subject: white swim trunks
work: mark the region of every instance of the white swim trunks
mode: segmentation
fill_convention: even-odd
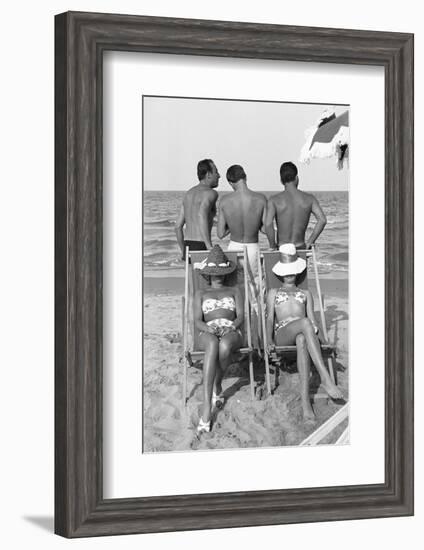
[[[243,252],[245,246],[251,274],[254,281],[257,281],[258,273],[258,257],[259,243],[242,243],[230,240],[227,250],[230,251],[238,251]]]

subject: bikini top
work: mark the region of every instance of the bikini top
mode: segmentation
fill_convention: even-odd
[[[203,301],[202,306],[202,310],[205,315],[215,310],[220,309],[226,309],[232,311],[236,311],[236,306],[234,298],[229,296],[219,299],[209,298]]]
[[[303,291],[299,290],[293,293],[289,293],[282,288],[279,288],[276,294],[275,299],[275,305],[281,304],[293,299],[301,303],[301,304],[305,304],[306,300],[306,296]]]

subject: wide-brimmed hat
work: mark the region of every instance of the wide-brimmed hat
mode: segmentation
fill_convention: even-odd
[[[289,244],[284,244],[279,247],[280,256],[280,260],[272,267],[272,271],[278,276],[295,275],[301,273],[305,270],[306,266],[306,261],[298,256],[295,245],[291,243],[287,243]]]
[[[220,246],[217,243],[210,251],[207,257],[202,262],[194,264],[194,268],[199,270],[204,275],[226,275],[232,272],[236,269],[236,264],[228,259]]]

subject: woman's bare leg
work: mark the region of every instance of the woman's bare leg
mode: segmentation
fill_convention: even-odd
[[[211,415],[211,404],[213,385],[217,369],[219,348],[218,338],[212,334],[208,333],[202,333],[200,337],[200,343],[205,352],[203,367],[203,393],[204,401],[203,405],[202,418],[204,422],[209,422]]]
[[[310,360],[305,337],[302,332],[296,336],[297,358],[297,365],[300,377],[301,387],[301,400],[304,418],[306,420],[315,420],[315,415],[311,405],[309,391],[310,365]]]
[[[339,389],[332,381],[326,368],[322,357],[319,340],[315,333],[311,323],[307,317],[293,321],[288,324],[283,328],[277,331],[275,338],[277,345],[292,345],[296,340],[296,336],[301,332],[305,337],[306,343],[309,354],[320,375],[322,384],[327,393],[334,399],[339,399],[344,397]]]
[[[219,343],[219,367],[217,368],[215,382],[215,391],[217,395],[220,395],[222,391],[222,379],[225,371],[231,362],[231,356],[234,351],[240,349],[241,343],[241,338],[239,333],[235,331],[231,331],[222,337]]]

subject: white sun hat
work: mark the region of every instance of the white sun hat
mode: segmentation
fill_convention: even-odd
[[[306,266],[306,261],[298,256],[296,248],[294,244],[288,243],[289,244],[284,244],[279,247],[280,256],[280,260],[272,267],[272,271],[278,276],[295,275],[301,273],[305,270]]]

